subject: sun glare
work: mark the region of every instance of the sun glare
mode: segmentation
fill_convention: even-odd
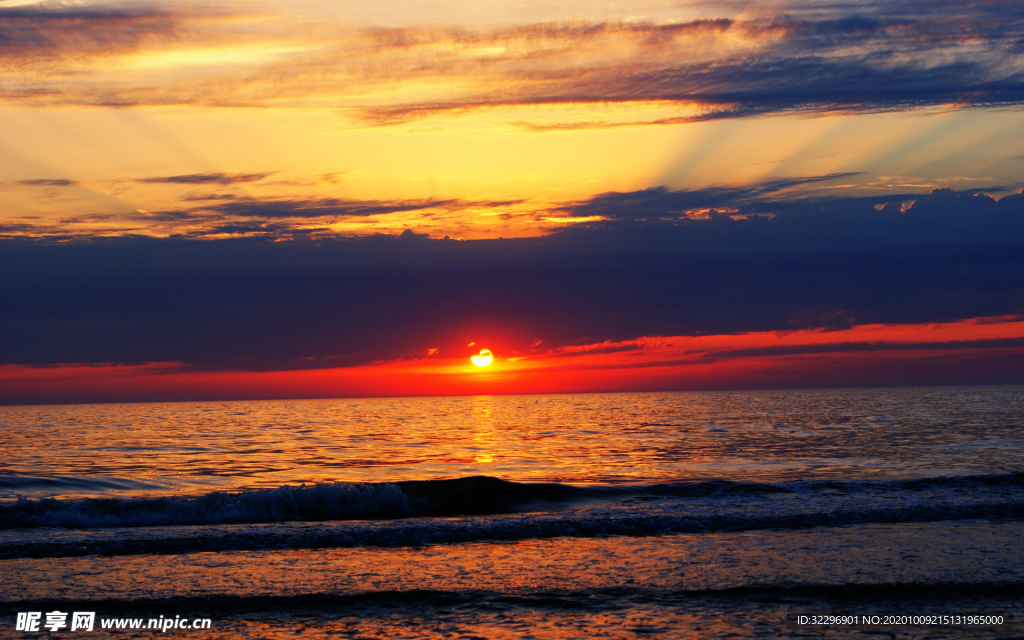
[[[482,349],[478,355],[471,356],[471,360],[473,364],[479,367],[485,367],[491,364],[493,360],[493,356],[490,350],[486,349]]]

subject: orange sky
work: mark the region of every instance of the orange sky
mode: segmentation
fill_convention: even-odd
[[[1024,133],[1024,15],[998,3],[762,2],[407,0],[261,0],[174,2],[0,0],[0,233],[1,293],[0,331],[12,335],[0,352],[0,402],[449,394],[1016,381],[1023,332],[1015,318],[949,320],[1020,312],[1019,245]],[[883,323],[942,319],[946,324],[860,325],[833,332],[816,330],[665,337],[650,333],[753,331],[786,327],[809,309]],[[445,349],[475,340],[496,353],[493,365],[480,370]],[[390,360],[342,369],[289,370],[367,361]],[[547,343],[515,354],[509,348],[543,338]]]
[[[265,372],[192,370],[177,364],[30,367],[6,365],[0,368],[0,402],[106,401],[500,394],[744,388],[866,386],[909,384],[989,383],[1024,379],[1020,366],[1024,353],[1024,321],[1018,317],[999,317],[912,325],[862,325],[839,331],[807,330],[687,337],[646,337],[627,342],[583,345],[511,358],[496,352],[494,364],[484,368],[476,367],[467,358],[445,359],[432,357],[375,363],[357,367]]]

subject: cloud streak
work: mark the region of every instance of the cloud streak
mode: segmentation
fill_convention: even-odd
[[[1,99],[37,104],[325,107],[349,114],[364,125],[389,125],[440,115],[457,115],[492,110],[619,104],[652,105],[678,112],[653,118],[558,119],[545,112],[514,116],[511,122],[535,131],[677,123],[775,113],[867,113],[938,107],[995,107],[1024,104],[1024,8],[1014,1],[905,3],[866,2],[849,5],[782,5],[773,10],[674,24],[630,23],[545,23],[494,29],[409,28],[371,29],[309,28],[301,46],[281,49],[293,36],[229,16],[198,16],[180,12],[101,12],[49,10],[0,10],[0,46],[8,60]],[[131,56],[237,46],[256,47],[223,70],[216,65],[187,65],[169,81],[165,69],[145,71]],[[113,74],[119,64],[137,70],[130,74]]]
[[[34,179],[30,180],[24,180],[18,181],[18,184],[29,186],[47,186],[51,187],[58,186],[75,186],[79,183],[75,181],[66,179]]]
[[[47,60],[66,63],[65,69],[70,72],[74,63],[80,63],[94,57],[108,57],[175,42],[185,34],[181,32],[180,18],[172,13],[149,8],[133,10],[95,9],[61,6],[51,7],[50,6],[0,8],[0,52],[6,68],[17,68]]]
[[[160,177],[153,177],[137,179],[136,181],[142,183],[153,183],[195,185],[222,185],[241,184],[261,181],[277,172],[249,173],[237,173],[233,174],[220,172],[213,172]]]
[[[456,200],[436,200],[432,199],[384,201],[378,200],[351,200],[331,198],[311,199],[269,199],[242,198],[212,205],[206,210],[220,215],[253,218],[285,218],[362,217],[404,212],[419,212],[431,209],[462,206],[463,202]]]

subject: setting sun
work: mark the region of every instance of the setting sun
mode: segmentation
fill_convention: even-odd
[[[493,356],[490,350],[486,349],[482,349],[478,355],[471,356],[471,360],[473,364],[479,367],[485,367],[490,365],[493,360]]]

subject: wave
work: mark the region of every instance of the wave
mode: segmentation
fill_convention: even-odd
[[[765,500],[777,496],[800,496],[802,500],[819,496],[867,497],[902,496],[906,502],[913,493],[930,492],[946,498],[967,495],[1008,500],[1007,505],[1016,505],[1024,485],[1024,472],[997,475],[943,477],[881,482],[840,482],[812,481],[770,484],[719,480],[648,485],[578,486],[559,484],[516,483],[484,475],[445,480],[386,483],[325,483],[233,493],[215,492],[196,497],[170,496],[151,498],[20,499],[0,507],[0,529],[45,527],[68,528],[99,528],[237,524],[301,521],[312,522],[342,520],[528,513],[576,505],[621,503],[636,504],[675,500],[684,506],[708,505],[731,500]],[[926,502],[901,506],[903,511],[920,515],[903,517],[921,518],[933,508]],[[956,504],[956,509],[975,515],[977,504]],[[868,513],[873,505],[861,502],[858,507]]]
[[[554,484],[518,484],[484,476],[437,481],[289,487],[233,494],[215,493],[193,498],[28,500],[0,507],[0,558],[171,553],[292,548],[420,546],[469,542],[614,535],[638,537],[667,534],[763,530],[792,530],[818,527],[976,520],[997,521],[1024,520],[1024,474],[1007,474],[872,483],[799,482],[770,485],[721,481],[642,486],[578,487]]]
[[[576,502],[638,498],[731,495],[779,492],[787,489],[765,485],[719,481],[631,487],[579,487],[570,485],[517,483],[486,476],[475,476],[456,479],[386,483],[322,483],[309,486],[290,486],[237,493],[215,492],[196,497],[170,496],[151,498],[19,499],[14,503],[0,506],[0,528],[31,527],[92,528],[337,520],[434,516],[483,515],[523,512]]]

